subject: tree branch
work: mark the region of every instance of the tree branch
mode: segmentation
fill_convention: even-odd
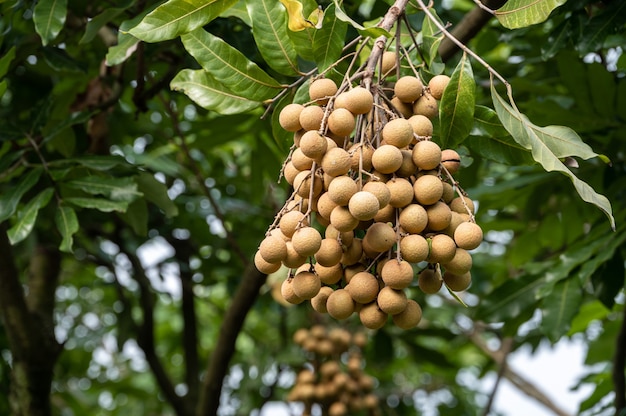
[[[626,408],[626,379],[625,375],[626,357],[626,308],[625,310],[620,331],[616,340],[616,344],[613,367],[612,376],[614,387],[616,416],[621,414],[623,409]]]

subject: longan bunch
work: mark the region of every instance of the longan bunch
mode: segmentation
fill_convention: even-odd
[[[341,416],[355,414],[366,411],[369,415],[379,415],[379,399],[373,392],[375,381],[372,377],[363,372],[364,362],[361,351],[366,342],[366,336],[363,332],[352,333],[341,327],[329,328],[323,325],[315,325],[309,329],[301,328],[294,333],[294,342],[300,346],[309,356],[309,364],[298,372],[295,383],[288,395],[287,400],[291,402],[302,402],[305,406],[303,415],[310,415],[314,406],[321,407],[322,413],[331,416]]]
[[[294,134],[294,144],[281,172],[294,191],[270,227],[255,256],[255,264],[260,271],[269,274],[284,266],[290,270],[281,287],[282,297],[291,304],[310,302],[314,310],[342,321],[356,313],[364,326],[371,329],[381,328],[390,320],[401,329],[411,329],[419,324],[422,314],[421,306],[407,295],[415,285],[427,294],[437,293],[444,285],[452,292],[465,291],[471,283],[472,250],[482,242],[482,231],[474,219],[475,205],[453,177],[461,165],[460,155],[453,149],[442,149],[433,139],[432,119],[438,115],[438,103],[450,79],[444,75],[434,76],[426,85],[417,74],[399,75],[395,82],[380,81],[367,87],[345,81],[339,86],[329,78],[314,79],[309,86],[309,102],[305,104],[288,104],[279,113],[279,125]],[[390,72],[398,64],[395,52],[386,52],[382,58],[382,73]]]

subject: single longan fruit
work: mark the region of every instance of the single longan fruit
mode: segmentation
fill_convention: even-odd
[[[431,269],[429,268],[424,270],[419,274],[418,279],[418,286],[424,293],[429,294],[433,294],[437,293],[442,288],[443,282],[440,271],[436,269]]]
[[[424,93],[413,105],[413,113],[417,115],[423,115],[432,120],[433,119],[438,116],[438,104],[434,97],[428,93]]]
[[[414,134],[421,137],[432,137],[433,131],[433,125],[430,119],[422,115],[413,115],[408,118],[408,120],[412,127]]]
[[[441,264],[446,271],[458,275],[462,275],[469,272],[472,266],[472,258],[468,251],[457,247],[454,257],[449,261]]]
[[[347,319],[353,313],[355,309],[355,305],[353,300],[349,292],[345,289],[337,289],[330,294],[327,300],[326,304],[327,310],[329,315],[336,319],[340,320]]]
[[[454,198],[454,188],[450,183],[446,182],[442,182],[443,186],[443,192],[442,199],[445,203],[449,204]]]
[[[293,184],[294,189],[299,196],[303,198],[309,198],[311,190],[311,180],[313,180],[313,197],[320,195],[323,189],[323,180],[319,175],[311,176],[311,171],[309,170],[299,172],[294,179]]]
[[[423,175],[416,180],[413,186],[415,198],[420,205],[432,205],[441,199],[443,195],[443,183],[438,177],[431,175]]]
[[[396,171],[402,164],[402,153],[398,147],[391,145],[382,145],[375,150],[372,156],[372,166],[378,171],[384,174],[390,174]]]
[[[346,93],[348,94],[346,106],[345,108],[349,110],[353,115],[366,114],[371,110],[373,106],[373,96],[371,92],[367,89],[361,86],[357,86]]]
[[[352,278],[358,273],[366,271],[365,265],[361,263],[355,263],[344,268],[344,274],[345,284],[349,284]]]
[[[330,220],[330,215],[333,209],[338,206],[335,202],[331,200],[328,192],[326,192],[321,194],[318,198],[316,206],[318,215],[327,220]]]
[[[406,306],[405,310],[402,312],[393,316],[392,318],[395,325],[402,329],[408,330],[414,328],[418,325],[421,320],[422,316],[422,310],[420,306],[415,300],[409,299]]]
[[[314,265],[315,274],[316,273],[320,279],[321,283],[325,285],[333,285],[339,282],[344,275],[344,272],[341,264],[336,264],[330,267],[322,266],[319,262]]]
[[[389,75],[389,73],[395,69],[397,64],[397,56],[396,52],[392,51],[385,51],[382,56],[381,66],[383,77]]]
[[[314,105],[310,105],[305,107],[301,112],[299,118],[299,122],[302,128],[303,129],[308,131],[315,130],[319,130],[324,116],[324,111],[321,106]]]
[[[336,147],[327,150],[322,159],[321,166],[325,173],[333,177],[344,175],[351,169],[351,157],[349,153],[342,148]]]
[[[353,131],[356,126],[356,120],[354,114],[348,110],[344,108],[335,108],[330,114],[327,121],[329,130],[339,136],[348,136]]]
[[[306,257],[314,255],[321,247],[322,238],[318,230],[312,227],[308,226],[297,229],[294,233],[291,240],[294,248],[299,255]]]
[[[293,289],[293,278],[286,278],[281,285],[281,294],[286,301],[291,304],[301,304],[304,300],[296,295]]]
[[[321,286],[321,282],[318,276],[311,272],[301,272],[296,274],[292,280],[292,287],[295,294],[298,298],[305,300],[311,299],[319,293]]]
[[[293,180],[294,182],[295,178],[300,171],[293,165],[292,161],[289,161],[289,162],[285,164],[285,167],[283,171],[283,177],[284,175],[286,181],[291,185],[293,185]]]
[[[291,156],[291,162],[296,169],[300,171],[309,170],[311,169],[314,160],[308,157],[303,154],[301,148],[296,148],[293,152]]]
[[[280,261],[273,263],[267,262],[261,255],[259,251],[256,251],[254,258],[254,263],[257,269],[262,273],[268,275],[274,273],[280,269],[281,265]]]
[[[349,246],[345,249],[341,260],[341,264],[345,266],[351,266],[357,264],[361,259],[363,255],[363,249],[362,240],[356,237]],[[344,276],[348,283],[348,277],[347,272],[344,271]]]
[[[393,228],[393,227],[386,223],[375,222],[367,230],[364,239],[367,239],[370,247],[380,253],[391,249],[396,241],[396,233]]]
[[[360,309],[359,314],[359,318],[361,322],[366,328],[374,330],[382,328],[386,323],[388,318],[388,314],[382,311],[378,306],[377,302],[372,302],[365,305]]]
[[[457,226],[454,232],[454,240],[458,247],[466,250],[470,250],[474,249],[478,247],[482,241],[483,237],[483,233],[481,228],[478,224],[470,222],[463,222]]]
[[[324,266],[329,267],[340,263],[341,258],[343,254],[343,251],[340,243],[335,239],[324,238],[321,242],[320,248],[314,255],[316,262]]]
[[[381,132],[382,137],[388,145],[392,145],[398,148],[403,148],[409,145],[413,139],[413,128],[407,119],[401,118],[397,118],[386,123]]]
[[[352,159],[351,168],[353,171],[357,171],[361,168],[366,171],[370,171],[372,168],[372,158],[375,150],[372,146],[368,144],[363,145],[356,143],[358,144],[353,145],[350,151]]]
[[[304,108],[304,106],[300,104],[295,103],[291,103],[283,107],[279,115],[279,123],[282,128],[287,131],[292,132],[296,132],[303,128],[302,127],[299,120],[300,115]]]
[[[460,169],[461,165],[460,155],[454,150],[450,149],[444,149],[442,152],[441,163],[446,170],[451,174],[455,174]]]
[[[391,100],[391,105],[400,115],[406,119],[407,119],[413,115],[413,108],[412,104],[403,102],[399,98],[394,96]]]
[[[377,279],[373,274],[363,271],[358,273],[357,273],[351,278],[349,283],[345,288],[350,294],[354,301],[363,304],[371,302],[375,299],[379,291],[379,284]]]
[[[271,263],[278,263],[282,261],[287,255],[287,249],[285,241],[281,238],[271,235],[267,235],[261,242],[259,246],[259,252],[261,256],[266,262]]]
[[[456,274],[446,271],[443,275],[443,279],[447,287],[451,290],[455,292],[459,292],[468,289],[472,282],[471,275],[469,271],[465,273],[461,274]]]
[[[462,215],[454,211],[451,211],[451,218],[450,223],[442,232],[451,237],[454,238],[454,234],[456,230],[457,227],[462,223],[466,222]]]
[[[420,170],[429,170],[436,169],[439,165],[441,161],[442,150],[439,145],[429,140],[423,140],[418,142],[414,145],[412,154],[413,158],[413,161]]]
[[[362,238],[362,245],[363,253],[366,258],[371,259],[377,258],[380,253],[370,246],[370,245],[368,240],[364,238],[363,240]]]
[[[381,222],[386,223],[388,222],[395,223],[396,215],[396,208],[390,205],[386,205],[385,207],[381,208],[375,216],[373,220],[376,222]]]
[[[327,225],[325,232],[325,238],[335,239],[341,242],[342,245],[348,246],[351,244],[354,238],[354,231],[341,232],[337,230],[333,225]]]
[[[414,175],[418,170],[417,166],[414,163],[412,159],[412,150],[406,148],[401,150],[403,160],[401,165],[395,173],[395,175],[401,177],[408,178]]]
[[[414,76],[403,76],[398,79],[394,87],[394,92],[397,97],[402,101],[406,103],[412,103],[418,99],[422,95],[423,89],[423,85],[420,79]]]
[[[333,179],[328,186],[328,193],[331,200],[338,205],[343,206],[347,206],[351,198],[358,190],[358,186],[352,178],[348,176],[342,175],[343,176],[338,176]]]
[[[391,198],[391,193],[385,183],[378,181],[370,181],[363,186],[362,190],[370,193],[374,195],[377,199],[379,203],[379,209],[381,209],[388,205]]]
[[[414,192],[413,187],[410,182],[406,179],[402,178],[395,178],[386,182],[386,186],[387,186],[390,192],[391,197],[390,198],[389,205],[396,208],[402,208],[408,205],[413,201],[414,197]]]
[[[467,214],[475,212],[475,206],[473,201],[471,198],[464,196],[460,196],[453,199],[450,203],[450,209],[461,214]]]
[[[305,263],[307,259],[307,257],[302,256],[296,252],[291,241],[286,242],[287,250],[287,256],[282,262],[283,265],[288,268],[295,268],[299,267]]]
[[[330,217],[330,224],[338,230],[342,232],[347,231],[351,231],[355,229],[359,224],[359,220],[352,216],[352,215],[347,207],[339,205],[332,210]]]
[[[401,239],[400,244],[400,252],[403,259],[412,263],[418,263],[427,259],[429,252],[429,246],[427,240],[422,236],[418,234],[409,234]]]
[[[387,286],[382,288],[378,294],[377,298],[377,302],[380,309],[384,312],[390,315],[395,315],[402,312],[406,309],[408,298],[403,290],[397,290]]]
[[[394,289],[403,289],[409,286],[413,280],[413,268],[409,262],[405,260],[397,261],[396,259],[387,260],[382,268],[380,275],[386,286],[388,286]]]
[[[450,77],[443,75],[436,75],[429,81],[428,86],[430,93],[436,100],[441,100],[445,89],[450,81]]]
[[[353,217],[361,221],[366,221],[374,218],[380,208],[378,198],[372,193],[365,191],[360,191],[351,196],[348,206],[349,210]]]
[[[304,133],[300,141],[300,148],[303,154],[308,157],[314,160],[321,159],[327,150],[328,146],[328,143],[325,137],[320,134],[315,130],[311,130]]]
[[[309,96],[311,100],[316,101],[316,103],[320,105],[324,105],[328,103],[330,97],[334,96],[338,89],[336,83],[332,80],[328,78],[320,78],[310,83],[309,88]]]
[[[410,204],[403,208],[399,216],[399,223],[404,231],[413,234],[419,234],[426,228],[428,221],[427,213],[425,208],[418,204]]]
[[[344,416],[348,415],[348,407],[345,403],[338,401],[336,401],[331,404],[328,411],[329,416]]]
[[[430,245],[430,253],[428,259],[429,263],[444,263],[450,261],[455,256],[456,250],[456,244],[452,238],[445,234],[437,234],[431,238]]]
[[[426,208],[428,219],[428,228],[433,231],[441,231],[448,227],[450,223],[451,219],[451,211],[447,204],[440,201],[432,205],[431,205]]]

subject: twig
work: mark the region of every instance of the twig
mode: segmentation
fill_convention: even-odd
[[[503,340],[501,344],[500,350],[502,357],[502,361],[498,370],[497,377],[489,397],[487,404],[484,409],[483,416],[488,416],[490,412],[494,402],[495,397],[501,381],[508,366],[507,359],[508,356],[512,350],[514,344],[513,339],[509,337]]]

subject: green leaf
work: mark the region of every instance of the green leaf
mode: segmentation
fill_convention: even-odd
[[[425,60],[426,67],[432,70],[435,65],[442,63],[438,52],[439,46],[444,37],[436,26],[427,15],[423,20],[421,34],[422,41],[421,48],[421,54]],[[443,24],[433,9],[431,13]]]
[[[34,8],[33,17],[36,32],[40,35],[44,46],[56,38],[62,29],[66,20],[67,8],[67,0],[39,0]]]
[[[59,206],[55,215],[55,221],[57,228],[62,236],[62,240],[59,248],[61,251],[71,253],[73,250],[73,236],[79,229],[79,224],[75,210],[71,207],[63,204]]]
[[[122,22],[119,29],[117,45],[111,46],[106,55],[106,63],[108,66],[112,66],[120,64],[130,57],[134,52],[136,50],[139,39],[128,33],[128,30],[137,25],[152,9],[148,9],[132,19]]]
[[[466,54],[464,53],[453,73],[447,86],[444,92],[439,106],[440,126],[439,130],[440,134],[441,145],[446,148],[456,148],[469,134],[473,126],[475,101],[475,83],[471,64]]]
[[[390,33],[384,29],[380,27],[365,27],[352,19],[346,13],[342,8],[338,0],[333,0],[336,9],[335,13],[337,18],[342,21],[347,23],[356,29],[361,35],[368,37],[376,38],[382,36],[389,38],[392,37]]]
[[[281,85],[253,62],[249,60],[239,51],[220,38],[211,34],[200,28],[182,36],[181,39],[186,49],[215,80],[223,85],[235,94],[254,101],[263,101],[276,95],[281,89]]]
[[[570,328],[568,332],[569,336],[585,331],[591,322],[595,320],[601,320],[609,316],[610,310],[598,300],[594,300],[584,304],[578,309],[577,313],[572,320]]]
[[[72,197],[68,197],[63,200],[78,207],[91,209],[95,209],[104,212],[113,212],[111,211],[125,212],[128,207],[128,201],[114,201],[102,198],[92,198]]]
[[[48,204],[54,192],[54,188],[46,188],[25,205],[18,213],[18,219],[14,225],[9,229],[7,233],[10,243],[14,245],[22,241],[30,234],[34,227],[39,210],[43,207]]]
[[[11,187],[5,192],[0,195],[0,222],[4,221],[10,217],[15,213],[17,206],[23,195],[35,185],[39,179],[44,169],[38,167],[29,171],[16,185]]]
[[[526,27],[545,21],[553,10],[567,1],[565,0],[508,0],[502,7],[495,11],[495,16],[504,27],[511,29]]]
[[[145,199],[153,203],[163,210],[168,218],[178,215],[178,208],[174,202],[170,198],[168,194],[166,185],[158,181],[153,175],[143,172],[136,177],[136,181],[139,189],[145,197]]]
[[[6,91],[8,87],[8,84],[6,80],[2,80],[0,83],[0,96],[3,96]]]
[[[246,112],[260,106],[260,102],[251,100],[233,93],[216,80],[207,72],[203,70],[196,70],[184,69],[175,76],[170,85],[173,90],[182,92],[203,108],[215,111],[221,114],[233,114]]]
[[[253,36],[261,54],[266,62],[272,69],[281,74],[291,76],[296,76],[300,75],[297,59],[297,54],[294,46],[287,32],[287,16],[281,3],[275,0],[247,0],[248,12],[252,22],[252,30]]]
[[[495,322],[505,321],[521,314],[528,309],[533,307],[537,300],[535,293],[546,281],[540,276],[534,275],[525,275],[515,279],[511,279],[499,286],[485,298],[478,308],[477,313],[477,318]]]
[[[69,159],[68,161],[77,163],[84,166],[94,170],[103,171],[107,171],[117,166],[126,164],[126,162],[121,156],[103,155],[102,156],[96,155],[85,155],[80,157]]]
[[[137,199],[130,204],[125,212],[120,214],[120,216],[126,223],[130,225],[134,232],[139,236],[146,236],[148,232],[148,218],[149,218],[146,200],[144,199]]]
[[[611,2],[607,2],[600,12],[594,15],[584,27],[581,39],[577,46],[578,51],[582,57],[589,53],[596,52],[603,47],[606,38],[626,23],[626,2],[622,1],[615,1]]]
[[[551,294],[543,300],[541,309],[542,315],[541,328],[551,341],[555,342],[563,336],[569,329],[573,318],[579,310],[582,299],[582,289],[578,280],[573,278],[560,281],[554,288]]]
[[[137,189],[137,184],[133,178],[127,177],[121,178],[94,176],[89,176],[72,180],[65,183],[65,185],[73,189],[78,189],[89,194],[96,195],[102,195],[114,201],[131,202],[143,195]]]
[[[5,55],[0,58],[0,78],[4,77],[7,73],[11,63],[15,57],[16,52],[16,48],[14,45]]]
[[[46,133],[42,141],[42,144],[46,143],[63,131],[67,128],[73,125],[85,123],[89,121],[93,116],[96,113],[94,112],[83,111],[85,112],[78,112],[70,114],[63,121],[56,123],[52,129]]]
[[[599,194],[585,182],[577,178],[558,158],[569,156],[578,156],[586,159],[596,155],[580,138],[573,130],[563,126],[550,126],[542,128],[531,123],[528,118],[512,107],[501,98],[492,83],[491,90],[494,107],[503,125],[518,143],[530,151],[534,159],[548,172],[553,171],[561,172],[569,177],[573,183],[576,190],[582,199],[587,202],[595,205],[603,211],[607,216],[613,229],[615,229],[615,223],[610,202],[605,196]]]
[[[44,60],[53,70],[60,72],[67,72],[82,73],[86,72],[81,63],[69,55],[66,50],[59,48],[48,46],[42,49]]]
[[[91,42],[97,34],[100,29],[134,4],[136,0],[126,0],[121,2],[115,7],[106,8],[99,14],[88,21],[86,26],[84,35],[80,38],[79,44],[83,44]]]
[[[170,0],[155,9],[150,13],[136,26],[129,31],[130,34],[146,42],[157,42],[176,38],[176,37],[189,32],[206,24],[213,20],[230,7],[236,3],[236,0]]]
[[[336,6],[332,3],[326,10],[322,27],[314,32],[313,44],[313,48],[315,59],[319,72],[323,72],[338,60],[342,53],[344,45],[345,38],[347,31],[347,24],[336,17]]]
[[[593,105],[597,114],[608,119],[612,119],[616,112],[616,93],[617,87],[615,78],[613,73],[609,72],[604,65],[595,62],[587,65],[588,77]]]

